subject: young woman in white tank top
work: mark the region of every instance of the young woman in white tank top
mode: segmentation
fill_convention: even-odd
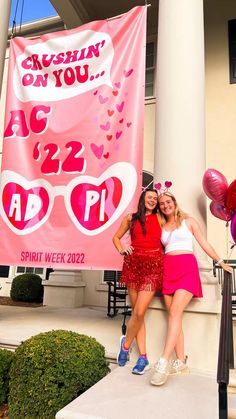
[[[163,293],[165,302],[168,312],[168,323],[167,332],[164,349],[161,357],[155,366],[153,374],[151,378],[151,384],[156,385],[161,385],[165,383],[169,374],[188,373],[189,371],[186,362],[186,358],[184,350],[184,337],[182,329],[182,316],[184,310],[193,297],[201,297],[202,293],[199,272],[196,259],[193,253],[193,237],[195,238],[206,254],[222,266],[223,269],[232,273],[232,268],[223,262],[212,247],[204,237],[196,220],[183,213],[178,206],[176,199],[171,193],[167,192],[162,194],[158,197],[162,229],[162,243],[165,249],[163,288]],[[176,359],[170,363],[170,358],[173,351],[176,353]]]

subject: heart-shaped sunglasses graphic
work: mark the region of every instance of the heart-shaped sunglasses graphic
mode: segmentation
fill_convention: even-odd
[[[48,219],[53,208],[55,196],[63,195],[66,209],[72,221],[78,230],[85,234],[90,236],[98,234],[105,230],[116,221],[129,204],[134,194],[137,184],[137,174],[135,169],[130,163],[124,162],[120,162],[111,166],[98,178],[91,176],[79,176],[70,181],[68,185],[57,186],[53,187],[50,183],[43,179],[38,179],[33,181],[29,181],[17,173],[7,170],[2,172],[1,179],[1,193],[0,212],[3,219],[10,229],[18,235],[23,235],[31,233],[35,231],[43,225]]]

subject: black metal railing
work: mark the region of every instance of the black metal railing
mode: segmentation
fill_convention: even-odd
[[[233,342],[233,332],[232,309],[232,276],[229,272],[224,272],[224,275],[222,291],[222,305],[221,316],[220,333],[219,346],[218,361],[217,378],[219,397],[219,419],[228,419],[228,410],[227,389],[229,382],[229,369],[234,367],[234,358],[233,351],[234,353]]]

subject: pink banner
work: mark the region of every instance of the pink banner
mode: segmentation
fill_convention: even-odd
[[[120,269],[122,260],[113,247],[112,238],[124,215],[135,209],[141,187],[144,111],[145,40],[146,30],[146,7],[137,7],[122,16],[106,21],[92,22],[72,30],[48,34],[35,39],[15,38],[11,41],[1,180],[0,219],[1,238],[0,243],[0,264],[7,265],[40,266],[59,268],[98,269]]]

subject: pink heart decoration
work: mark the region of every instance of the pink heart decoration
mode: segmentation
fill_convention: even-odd
[[[101,124],[100,127],[102,130],[108,131],[110,128],[110,122],[108,122],[110,121],[106,122],[106,124]]]
[[[127,77],[128,77],[132,74],[133,70],[134,69],[130,69],[129,71],[124,70],[124,72],[123,72],[126,78]]]
[[[104,97],[101,95],[99,95],[99,102],[102,104],[106,103],[108,101],[108,97]]]
[[[2,197],[3,208],[6,216],[8,220],[14,228],[21,231],[31,229],[35,226],[40,223],[47,214],[49,206],[49,195],[47,191],[44,187],[39,186],[26,189],[20,185],[14,182],[10,182],[5,185],[3,190]],[[41,205],[37,213],[32,218],[28,219],[26,212],[27,208],[27,204],[31,194],[41,201]],[[20,201],[20,221],[16,215],[16,211],[15,209],[11,215],[10,212],[12,199],[14,199],[13,194],[18,194]]]
[[[202,183],[204,191],[207,196],[214,201],[224,205],[225,203],[226,196],[228,187],[228,183],[224,175],[222,174],[218,171],[214,169],[207,169],[203,177]]]
[[[74,214],[79,223],[88,230],[91,231],[97,229],[107,223],[117,208],[120,202],[122,194],[122,184],[120,180],[116,177],[110,177],[99,185],[95,185],[90,183],[83,183],[75,186],[71,194],[70,203],[71,201],[71,207]],[[86,207],[85,203],[87,198],[87,193],[90,193],[90,199],[93,199],[94,195],[94,203],[91,207],[86,219],[85,211]],[[104,196],[104,213],[100,214],[101,201],[99,200],[95,203],[95,196]],[[105,191],[105,195],[102,195],[102,191],[106,190]]]
[[[115,85],[117,88],[120,88],[121,85],[120,82],[116,82]]]
[[[132,122],[128,122],[127,125],[128,129],[132,124]]]
[[[99,146],[95,145],[97,144],[91,143],[90,145],[91,149],[95,156],[99,159],[101,159],[104,149],[104,146],[103,145]]]
[[[122,101],[121,104],[116,104],[116,109],[121,113],[124,107],[124,101]]]
[[[112,135],[108,135],[106,136],[108,141],[112,141],[111,140],[113,136]]]
[[[98,91],[99,90],[97,90],[92,93],[95,95],[97,95]]]
[[[118,91],[112,91],[113,95],[116,96],[118,95]]]
[[[154,185],[154,189],[159,190],[161,190],[162,185],[160,184],[162,183],[155,183]]]
[[[102,156],[106,159],[108,159],[109,155],[109,152],[108,152]]]
[[[165,181],[165,184],[166,188],[170,188],[172,186],[172,182],[170,181]]]
[[[123,119],[119,120],[119,123],[123,123],[124,119],[122,118]]]
[[[210,203],[210,207],[209,207],[212,214],[216,217],[227,222],[231,220],[232,216],[231,212],[223,205],[222,205],[219,203],[213,201]]]
[[[109,110],[107,111],[108,115],[108,116],[112,116],[114,114],[114,110]]]
[[[116,139],[119,139],[122,134],[122,131],[118,131],[117,133],[116,131]]]

